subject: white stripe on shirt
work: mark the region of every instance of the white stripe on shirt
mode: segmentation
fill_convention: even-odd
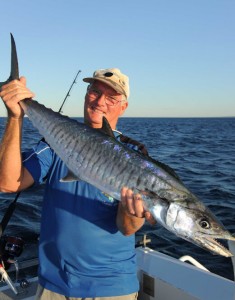
[[[49,146],[48,147],[47,145],[45,148],[40,150],[39,152],[35,152],[33,153],[28,157],[22,161],[23,163],[30,159],[34,154],[38,154],[37,155],[44,151],[51,148]]]

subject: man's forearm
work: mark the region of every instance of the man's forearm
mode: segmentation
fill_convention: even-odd
[[[16,119],[18,118],[13,118],[9,117],[7,123],[4,135],[1,142],[0,147],[0,192],[14,192],[18,190],[20,185],[23,170],[22,169],[21,148],[22,126],[23,121],[22,118]]]

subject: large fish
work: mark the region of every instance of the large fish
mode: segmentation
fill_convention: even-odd
[[[233,255],[215,239],[235,240],[235,238],[228,232],[207,207],[193,194],[187,189],[173,170],[169,167],[148,157],[142,155],[128,148],[116,140],[114,136],[107,120],[103,117],[103,126],[101,130],[91,128],[83,123],[81,123],[53,111],[33,100],[24,100],[19,103],[26,114],[45,139],[67,166],[70,172],[65,180],[83,180],[95,186],[100,190],[118,200],[120,200],[120,192],[122,187],[126,186],[132,189],[136,193],[141,194],[146,209],[150,211],[154,218],[162,225],[174,234],[214,253],[229,257]]]
[[[232,256],[231,252],[220,244],[216,239],[223,239],[235,241],[235,237],[230,234],[203,203],[187,189],[173,170],[169,167],[148,157],[143,156],[119,143],[114,137],[111,129],[106,119],[103,119],[103,129],[97,130],[89,127],[84,124],[68,118],[59,114],[32,100],[24,100],[19,103],[24,111],[37,129],[67,166],[71,173],[63,180],[83,180],[95,186],[105,193],[120,201],[120,192],[122,187],[126,186],[132,189],[136,193],[141,194],[146,209],[150,211],[154,218],[163,226],[178,236],[214,253],[228,257]],[[15,79],[19,79],[18,61],[15,43],[13,36],[11,34],[11,71],[10,76],[6,82],[0,82],[0,89],[3,84]]]

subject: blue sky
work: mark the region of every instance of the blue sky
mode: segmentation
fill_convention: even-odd
[[[26,76],[30,89],[36,93],[35,99],[53,109],[58,110],[78,70],[82,71],[63,110],[64,114],[71,116],[83,116],[83,102],[86,86],[82,79],[92,74],[94,70],[101,68],[118,67],[130,77],[131,95],[129,99],[129,108],[124,116],[159,117],[190,117],[235,116],[235,0],[229,0],[126,0],[113,1],[107,0],[42,0],[38,1],[22,0],[5,1],[1,2],[0,35],[0,81],[4,81],[9,76],[10,62],[10,31],[15,36],[18,54],[20,74]],[[5,116],[5,108],[1,102],[0,115]]]

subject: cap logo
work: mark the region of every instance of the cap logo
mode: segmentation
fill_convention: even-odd
[[[115,75],[119,78],[119,76],[115,73],[109,72],[107,72],[103,74],[105,77],[113,77],[111,76]],[[119,83],[123,86],[125,86],[125,82],[120,79],[119,79]],[[116,84],[114,81],[113,83],[116,85]]]
[[[113,76],[113,73],[111,72],[108,72],[104,73],[105,78],[106,77],[110,77]]]

